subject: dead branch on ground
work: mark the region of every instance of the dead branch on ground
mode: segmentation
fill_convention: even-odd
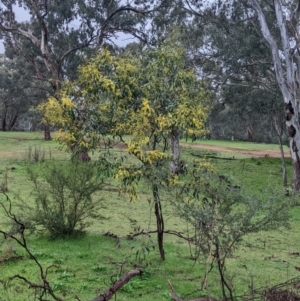
[[[102,295],[93,300],[94,301],[106,301],[112,298],[113,295],[121,288],[127,283],[135,276],[143,274],[141,269],[134,269],[125,274],[115,282],[114,283],[111,287],[109,287],[107,291]]]

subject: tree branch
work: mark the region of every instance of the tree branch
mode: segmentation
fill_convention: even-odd
[[[105,31],[105,30],[109,23],[113,18],[116,15],[121,12],[128,11],[134,12],[140,14],[144,14],[142,15],[148,14],[155,11],[163,5],[166,1],[167,0],[163,0],[160,5],[159,5],[151,10],[144,10],[128,5],[122,6],[117,9],[110,14],[107,18],[102,26],[101,31],[101,32]]]
[[[119,279],[110,287],[108,289],[104,294],[100,296],[93,300],[94,301],[106,301],[112,298],[113,295],[121,288],[127,283],[135,276],[143,274],[141,269],[135,269],[130,271],[124,275]]]
[[[193,238],[191,238],[183,236],[181,232],[179,232],[171,230],[164,230],[163,233],[166,234],[174,235],[185,240],[189,242],[193,242]],[[145,235],[150,236],[150,234],[158,233],[157,232],[157,230],[147,231],[146,231],[143,229],[142,231],[132,234],[127,235],[127,238],[133,239],[133,238],[141,235]]]

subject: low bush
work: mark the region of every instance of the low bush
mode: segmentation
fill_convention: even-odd
[[[34,183],[35,190],[34,194],[36,207],[35,206],[34,219],[37,224],[42,226],[49,231],[52,236],[70,235],[76,230],[81,231],[89,225],[91,218],[96,217],[100,204],[100,200],[92,197],[96,192],[100,190],[103,182],[96,169],[90,163],[71,162],[64,164],[52,163],[42,164],[40,169],[29,169],[30,180]]]

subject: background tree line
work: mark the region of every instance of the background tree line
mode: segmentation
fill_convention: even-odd
[[[18,1],[18,5],[29,13],[29,20],[25,22],[17,22],[14,12],[16,1],[8,0],[1,3],[0,30],[5,46],[5,54],[1,61],[1,130],[44,128],[45,139],[51,139],[50,126],[33,108],[42,103],[49,97],[56,96],[64,80],[75,80],[78,76],[78,66],[104,47],[108,47],[115,55],[126,51],[138,56],[140,49],[159,47],[166,42],[188,50],[187,64],[196,71],[199,78],[206,80],[214,96],[214,105],[206,126],[209,133],[205,138],[235,139],[262,142],[274,142],[278,140],[282,143],[289,141],[290,148],[298,151],[292,152],[296,169],[299,155],[297,101],[293,104],[292,99],[297,99],[298,73],[298,29],[297,25],[298,11],[297,1],[282,2],[278,0],[272,4],[267,1],[229,1],[223,2],[187,0],[160,0],[154,1],[144,0],[127,3],[120,1],[43,1]],[[135,37],[135,41],[121,48],[115,44],[114,39],[120,31]],[[278,24],[282,24],[284,29],[278,30]],[[283,110],[283,101],[288,112]],[[285,125],[289,128],[286,136]],[[300,171],[295,174],[300,177]]]
[[[217,11],[216,7],[208,7],[204,10],[194,2],[158,1],[150,6],[150,1],[137,1],[135,6],[123,5],[118,1],[97,1],[92,5],[82,1],[55,3],[47,0],[42,6],[38,1],[20,2],[29,15],[29,20],[21,23],[14,19],[14,1],[4,1],[1,7],[1,33],[5,43],[5,52],[2,56],[1,65],[1,127],[2,131],[14,129],[36,129],[36,124],[40,126],[41,116],[30,109],[56,93],[63,79],[73,80],[77,77],[77,69],[80,64],[103,46],[107,46],[115,52],[126,51],[134,53],[139,47],[156,47],[167,39],[189,50],[189,64],[197,69],[199,77],[209,80],[211,88],[215,93],[215,108],[212,112],[207,127],[212,138],[245,140],[263,142],[273,142],[277,140],[276,128],[282,128],[280,115],[282,111],[279,100],[281,96],[276,84],[269,51],[260,34],[250,21],[244,21],[245,13],[241,3],[234,3],[230,18],[226,17],[226,11]],[[122,47],[116,45],[113,39],[120,32],[127,33],[136,38],[134,42]]]

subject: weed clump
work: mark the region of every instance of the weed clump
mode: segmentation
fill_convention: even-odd
[[[36,146],[32,147],[33,146],[29,146],[27,151],[24,153],[23,158],[26,163],[37,163],[44,162],[45,160],[46,154],[45,150],[40,147]],[[51,155],[50,156],[51,158]]]

